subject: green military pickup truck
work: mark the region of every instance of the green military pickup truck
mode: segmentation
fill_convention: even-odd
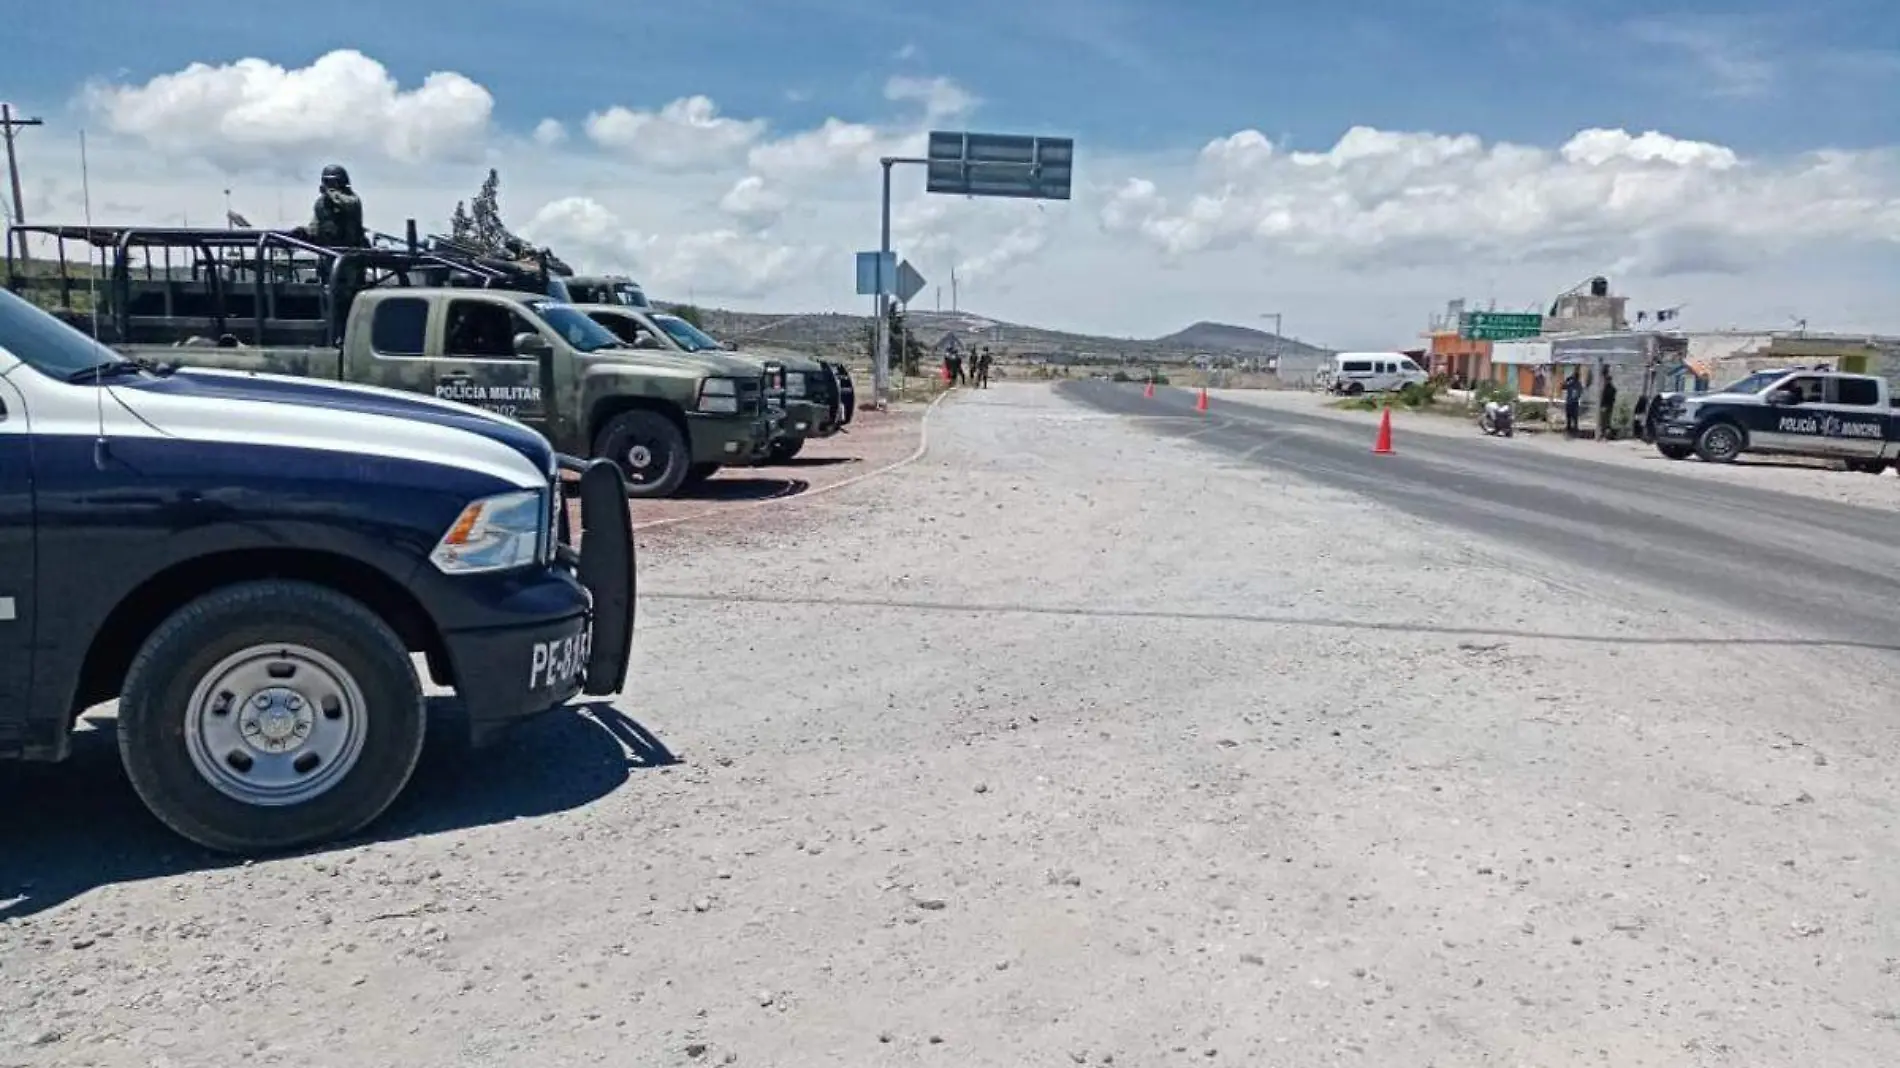
[[[616,301],[612,303],[576,304],[578,309],[639,351],[662,351],[688,357],[730,352],[768,370],[778,368],[768,402],[779,410],[768,455],[771,462],[784,462],[799,454],[807,440],[828,438],[844,431],[855,415],[855,389],[847,368],[786,349],[749,349],[737,352],[678,316]]]
[[[393,249],[326,249],[274,231],[58,228],[56,236],[102,247],[111,273],[97,296],[98,314],[76,314],[68,297],[61,316],[129,356],[151,362],[310,377],[430,394],[508,416],[540,431],[563,453],[611,459],[624,470],[632,497],[669,497],[725,464],[753,464],[769,456],[774,426],[765,405],[768,382],[758,363],[725,351],[635,350],[573,306],[441,252]]]

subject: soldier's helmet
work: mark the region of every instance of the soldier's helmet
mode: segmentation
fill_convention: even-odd
[[[340,164],[325,165],[321,173],[320,184],[326,188],[332,188],[347,189],[350,185],[350,180],[347,170]]]

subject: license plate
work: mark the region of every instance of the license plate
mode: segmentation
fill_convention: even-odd
[[[590,658],[591,646],[591,625],[568,637],[534,643],[530,652],[529,679],[528,688],[530,692],[557,692],[578,689],[584,679]]]

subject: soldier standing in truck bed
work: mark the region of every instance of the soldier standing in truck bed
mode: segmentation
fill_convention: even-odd
[[[363,248],[369,245],[363,219],[362,202],[351,186],[348,173],[342,165],[332,164],[324,167],[321,175],[319,193],[314,205],[311,222],[292,231],[294,235],[328,247],[341,248]]]
[[[292,235],[329,248],[368,248],[369,242],[363,220],[362,202],[353,189],[346,169],[337,163],[324,166],[320,179],[320,186],[310,223],[292,230]],[[349,306],[361,286],[362,266],[345,257],[336,276],[336,288],[332,296],[332,340],[340,344]]]

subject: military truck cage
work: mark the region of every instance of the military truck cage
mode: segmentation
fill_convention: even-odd
[[[195,344],[315,347],[340,345],[351,301],[363,290],[387,286],[494,288],[543,293],[565,300],[565,289],[545,252],[530,263],[500,259],[442,237],[418,242],[412,223],[405,239],[374,233],[368,248],[333,248],[279,230],[146,227],[24,225],[7,230],[6,286],[75,326],[110,344]],[[51,240],[56,252],[50,273],[28,254],[33,239]],[[68,247],[76,242],[87,251],[84,269],[77,269]]]

